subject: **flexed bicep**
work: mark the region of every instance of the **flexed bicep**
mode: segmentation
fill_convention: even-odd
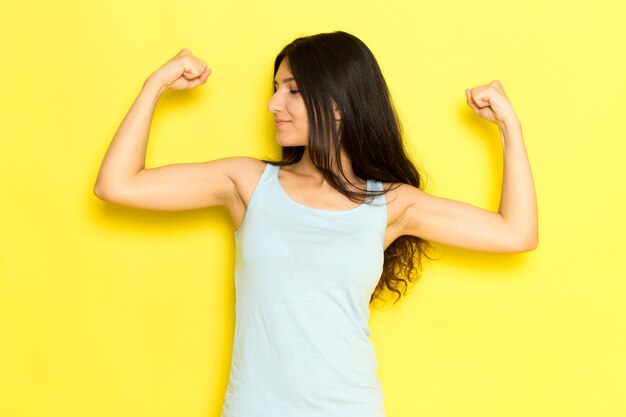
[[[511,253],[530,251],[535,247],[518,233],[507,225],[500,213],[488,210],[460,201],[434,196],[414,187],[406,185],[403,188],[403,200],[407,202],[399,220],[401,234],[417,236],[427,240],[461,248],[479,251]]]

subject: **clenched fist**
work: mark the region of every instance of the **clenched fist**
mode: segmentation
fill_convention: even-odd
[[[178,90],[190,89],[205,83],[211,72],[206,63],[198,57],[194,56],[188,48],[183,48],[180,52],[148,77],[167,89]]]
[[[499,125],[517,121],[517,116],[510,102],[503,89],[502,85],[499,80],[494,80],[487,84],[478,86],[470,89],[465,89],[467,104],[481,117],[489,121]]]

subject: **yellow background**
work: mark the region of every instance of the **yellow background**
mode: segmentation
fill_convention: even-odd
[[[145,166],[203,161],[230,156],[278,157],[271,116],[265,107],[270,97],[273,59],[282,47],[297,36],[336,30],[351,32],[368,44],[380,63],[404,123],[411,154],[428,174],[429,192],[497,210],[502,168],[498,128],[478,118],[465,103],[464,89],[500,79],[520,118],[537,188],[540,219],[540,247],[532,253],[511,255],[477,253],[437,245],[439,260],[427,263],[423,277],[403,302],[373,310],[370,322],[389,417],[429,417],[626,416],[626,364],[624,235],[626,206],[624,105],[626,94],[626,7],[624,1],[503,1],[397,2],[348,1],[136,2],[115,0],[106,2],[3,2],[0,13],[2,99],[0,103],[0,176],[2,185],[0,227],[0,415],[4,417],[201,417],[219,417],[228,376],[234,326],[234,239],[229,215],[222,207],[171,213],[125,208],[98,200],[91,192],[107,146],[147,76],[186,46],[214,69],[206,85],[187,92],[167,92],[157,106]]]

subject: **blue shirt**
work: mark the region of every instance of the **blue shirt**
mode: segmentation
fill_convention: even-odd
[[[235,277],[236,299],[236,321],[230,374],[221,417],[384,417],[383,390],[377,375],[377,363],[369,335],[369,300],[382,274],[387,214],[385,195],[368,198],[368,202],[347,210],[332,210],[313,208],[294,201],[285,192],[278,179],[279,167],[268,163],[253,191],[242,223],[235,233],[236,243]],[[367,179],[367,190],[382,190],[382,182]]]

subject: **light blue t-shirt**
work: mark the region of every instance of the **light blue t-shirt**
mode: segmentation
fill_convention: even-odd
[[[377,375],[377,363],[369,335],[369,300],[382,274],[387,213],[385,195],[380,195],[353,209],[333,210],[313,208],[294,201],[285,192],[278,179],[279,167],[268,163],[253,192],[242,223],[235,233],[236,243],[235,281],[236,295],[236,321],[230,374],[221,417],[384,417],[383,390]],[[367,180],[368,191],[383,189],[381,181]]]

